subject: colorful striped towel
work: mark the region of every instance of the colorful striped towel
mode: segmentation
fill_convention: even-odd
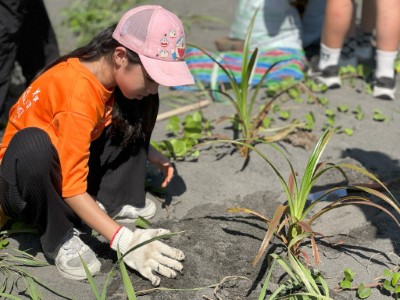
[[[304,51],[291,48],[278,48],[276,49],[270,49],[259,51],[255,72],[252,78],[251,84],[256,85],[260,80],[263,75],[271,65],[278,62],[270,71],[265,80],[266,85],[278,82],[291,77],[295,80],[302,80],[305,64]],[[186,61],[189,68],[195,79],[203,83],[212,85],[213,81],[220,83],[229,83],[229,79],[219,66],[210,58],[200,50],[196,48],[190,47],[186,50]],[[232,72],[239,83],[241,80],[241,70],[243,53],[238,51],[224,52],[218,52],[214,51],[209,53],[215,58],[218,58],[219,63]]]

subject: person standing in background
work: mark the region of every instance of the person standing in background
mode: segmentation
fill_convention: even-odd
[[[59,55],[59,49],[56,37],[52,26],[43,0],[0,0],[0,123],[7,123],[9,107],[15,102],[10,95],[10,87],[12,74],[15,67],[16,63],[21,67],[23,78],[19,80],[19,84],[28,85],[38,72],[46,65],[57,58]]]
[[[376,54],[375,58],[376,62],[376,68],[374,73],[373,96],[377,98],[388,99],[394,100],[395,96],[395,77],[394,62],[397,57],[400,33],[400,1],[396,0],[380,0],[375,2],[376,6]],[[336,88],[341,86],[339,71],[339,60],[346,36],[350,28],[353,17],[354,1],[348,0],[328,0],[326,8],[318,68],[318,73],[316,77],[319,82],[323,83],[329,88]]]

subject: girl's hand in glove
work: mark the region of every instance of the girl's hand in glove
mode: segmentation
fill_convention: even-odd
[[[153,286],[158,286],[160,283],[160,278],[152,273],[154,271],[161,275],[171,278],[175,278],[177,274],[176,271],[180,271],[184,268],[181,262],[185,257],[183,252],[177,249],[171,247],[157,240],[142,246],[134,250],[123,257],[123,261],[131,268],[139,272],[141,275],[150,280]],[[170,231],[165,229],[137,229],[134,231],[122,226],[116,233],[113,239],[111,240],[110,245],[113,250],[117,251],[118,247],[121,254],[124,254],[135,246],[152,238],[170,233]]]

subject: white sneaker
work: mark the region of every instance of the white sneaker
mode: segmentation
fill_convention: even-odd
[[[395,78],[384,77],[380,77],[375,79],[373,90],[373,97],[388,100],[394,100],[395,98],[395,85],[396,83]]]
[[[332,65],[334,66],[329,66],[322,70],[317,70],[312,76],[315,80],[317,83],[327,85],[325,86],[329,89],[339,88],[341,85],[341,79],[339,75],[339,66],[337,65]]]
[[[64,239],[65,241],[61,247],[55,259],[55,264],[59,271],[62,276],[68,279],[77,280],[83,280],[87,278],[87,276],[84,269],[79,256],[80,256],[86,264],[90,272],[93,276],[97,274],[100,270],[101,264],[92,250],[79,238],[80,232],[74,228],[67,233]]]
[[[111,215],[117,222],[126,223],[134,223],[139,216],[140,216],[146,219],[151,219],[149,218],[155,217],[154,216],[156,212],[156,206],[154,202],[149,199],[146,198],[145,206],[143,208],[139,208],[129,205],[125,205],[123,206]]]

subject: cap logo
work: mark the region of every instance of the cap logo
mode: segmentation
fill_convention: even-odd
[[[170,58],[175,61],[184,61],[185,52],[186,48],[184,34],[177,39],[177,30],[172,29],[160,39],[160,47],[157,51],[156,57],[160,59],[166,59]]]

